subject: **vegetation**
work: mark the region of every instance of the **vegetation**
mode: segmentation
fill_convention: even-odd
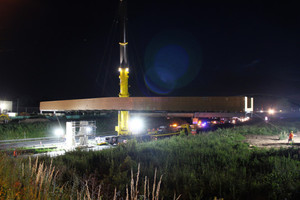
[[[53,135],[54,129],[60,127],[60,126],[56,118],[52,118],[53,121],[45,122],[21,123],[11,122],[7,124],[0,124],[0,140],[19,139],[29,138],[46,137],[51,137],[55,135]],[[291,130],[295,131],[300,129],[300,122],[293,122],[295,121],[288,122],[276,121],[268,124],[259,122],[259,123],[255,122],[247,126],[236,126],[234,131],[243,135],[252,134],[272,135],[281,133],[285,132],[287,133]],[[91,117],[91,116],[82,117],[81,120],[95,120],[97,128],[96,133],[97,136],[115,134],[115,132],[113,131],[116,124],[110,122],[114,121],[117,123],[116,115],[110,114],[112,115],[98,117],[100,116]],[[65,128],[66,119],[62,118],[59,120],[62,127]],[[161,124],[156,120],[152,120],[153,127],[157,127]],[[165,120],[163,124],[168,122]],[[284,136],[281,137],[284,138]]]
[[[91,178],[96,185],[102,183],[105,194],[112,194],[115,187],[121,196],[125,196],[126,186],[131,177],[130,169],[137,171],[138,163],[140,163],[141,173],[141,177],[154,177],[154,173],[156,168],[158,169],[158,176],[163,175],[160,191],[161,196],[165,199],[173,199],[175,190],[180,195],[182,199],[211,199],[216,196],[228,199],[292,199],[299,195],[300,187],[300,157],[299,150],[294,148],[275,150],[255,149],[250,149],[248,145],[242,142],[244,138],[239,132],[245,134],[253,133],[269,134],[271,133],[247,126],[230,129],[219,130],[202,135],[194,136],[179,136],[168,139],[139,144],[133,141],[126,145],[121,145],[113,149],[105,150],[98,152],[88,152],[81,151],[69,152],[64,156],[57,157],[53,161],[55,165],[59,167],[61,175],[57,181],[64,183],[67,181],[74,184],[79,179],[90,180]],[[144,188],[140,186],[139,190],[143,192]],[[44,158],[49,163],[49,159]]]
[[[55,181],[57,174],[54,167],[50,163],[50,167],[45,167],[44,163],[40,163],[36,159],[35,163],[31,163],[31,159],[30,158],[26,164],[20,159],[13,159],[9,158],[4,154],[0,154],[0,199],[60,199],[63,197],[68,198],[63,192],[64,187],[57,187]]]
[[[15,199],[17,200],[30,199],[34,200],[39,199],[85,199],[89,200],[94,199],[100,200],[104,197],[112,197],[109,199],[117,199],[118,194],[116,188],[111,195],[106,194],[102,195],[101,185],[95,186],[92,179],[84,181],[77,180],[77,184],[79,181],[81,186],[79,189],[76,183],[70,186],[66,183],[62,185],[57,184],[56,180],[59,170],[55,170],[51,160],[50,166],[46,166],[43,162],[39,162],[38,157],[33,164],[30,157],[27,160],[17,159],[8,158],[5,154],[0,154],[0,199]],[[150,180],[146,177],[143,183],[144,191],[143,195],[145,198],[158,200],[159,198],[160,187],[162,179],[162,175],[158,182],[156,179],[156,170],[152,187],[150,185]],[[138,169],[136,177],[134,177],[132,170],[131,173],[130,187],[126,187],[126,199],[137,200],[141,196],[139,190],[140,167],[138,165]],[[174,196],[174,200],[180,199]]]
[[[167,139],[143,143],[138,143],[134,140],[111,149],[107,149],[99,152],[87,152],[79,150],[72,152],[68,152],[63,156],[59,156],[55,158],[43,157],[32,165],[30,160],[15,159],[2,155],[0,159],[0,198],[15,199],[56,199],[119,199],[123,198],[134,199],[144,199],[145,195],[151,199],[179,199],[211,199],[215,197],[227,199],[296,199],[300,194],[300,150],[294,147],[286,149],[266,149],[250,148],[248,144],[242,142],[245,134],[261,134],[265,135],[278,134],[284,130],[297,129],[291,125],[285,127],[275,128],[281,124],[268,125],[256,124],[258,125],[239,126],[229,129],[219,129],[213,132],[192,136],[181,135]],[[37,175],[45,172],[43,176]],[[59,170],[55,171],[52,166]],[[135,176],[132,171],[137,172]],[[38,166],[42,166],[40,171]],[[17,187],[13,186],[17,183]]]
[[[43,137],[47,137],[51,136],[54,127],[58,125],[56,123],[42,122],[37,122],[35,123],[15,123],[1,124],[0,127],[0,140],[18,139],[31,138]]]

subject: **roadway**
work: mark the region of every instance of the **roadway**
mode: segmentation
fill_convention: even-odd
[[[75,148],[71,148],[65,149],[66,145],[65,141],[59,138],[34,138],[30,139],[26,139],[6,140],[1,140],[0,143],[0,150],[9,150],[23,148],[37,148],[35,149],[44,148],[57,148],[57,151],[55,151],[44,153],[34,154],[34,156],[45,155],[51,156],[51,157],[55,156],[62,155],[67,151],[73,151]],[[83,149],[87,151],[97,151],[112,147],[110,145],[98,146],[95,144],[95,140],[91,139],[89,139],[89,145],[81,149]],[[77,148],[78,144],[78,141],[76,141],[76,146]]]
[[[63,141],[58,138],[31,138],[27,139],[23,139],[7,140],[1,140],[0,143],[0,150],[4,150],[18,148],[31,148],[29,147],[38,148],[43,148],[56,146],[60,146],[64,145],[64,141]]]

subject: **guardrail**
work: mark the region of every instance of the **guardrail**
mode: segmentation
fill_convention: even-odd
[[[58,139],[60,138],[56,137],[44,137],[42,138],[32,138],[20,139],[6,140],[0,140],[0,143],[4,143],[15,142],[28,141],[43,140]]]

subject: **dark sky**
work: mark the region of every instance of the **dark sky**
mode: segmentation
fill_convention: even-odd
[[[300,15],[296,1],[267,2],[261,1],[241,1],[237,3],[226,1],[162,1],[154,0],[148,1],[128,0],[128,32],[130,72],[130,96],[208,96],[231,95],[266,95],[288,96],[300,93]],[[46,0],[0,0],[0,65],[1,69],[0,88],[0,97],[10,99],[29,98],[33,101],[98,97],[107,96],[118,96],[119,90],[118,70],[119,54],[118,46],[119,32],[116,20],[119,0],[60,1]]]

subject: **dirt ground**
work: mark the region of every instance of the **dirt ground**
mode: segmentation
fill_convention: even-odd
[[[278,148],[282,147],[284,148],[288,148],[292,146],[291,144],[288,144],[288,136],[286,139],[282,140],[279,139],[279,135],[272,136],[260,135],[245,135],[246,139],[245,142],[250,144],[250,145],[258,147],[271,148]],[[298,133],[294,133],[294,139],[293,146],[296,147],[300,148],[300,132],[296,132]]]

